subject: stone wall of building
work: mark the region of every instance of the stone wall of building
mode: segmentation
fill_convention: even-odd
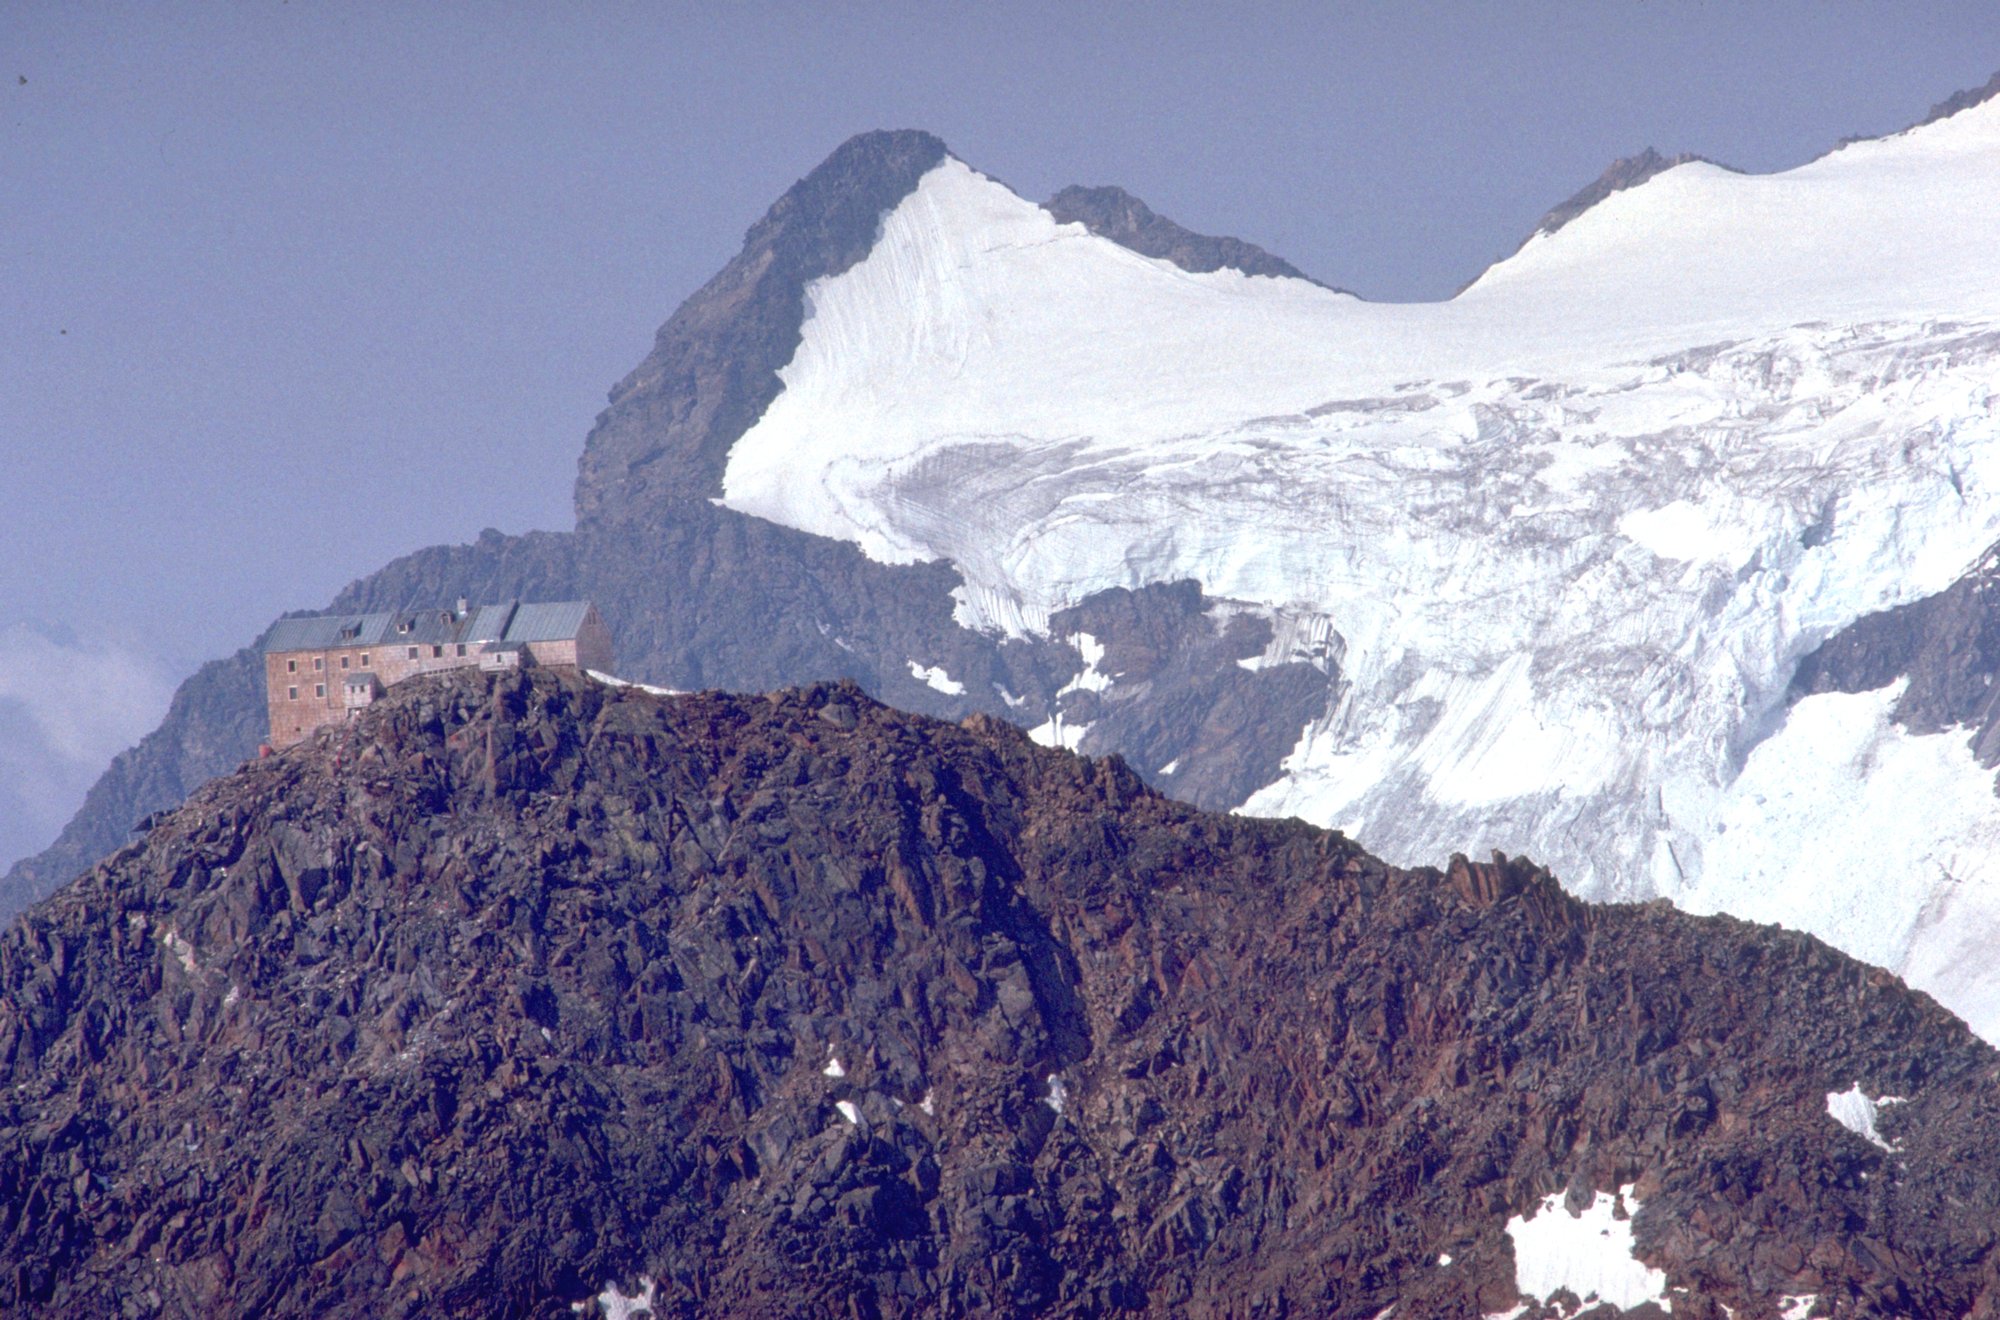
[[[278,750],[292,745],[319,727],[345,719],[349,711],[342,684],[354,674],[372,671],[384,689],[408,678],[437,671],[476,666],[484,646],[480,643],[414,643],[392,636],[378,643],[318,650],[267,653],[264,658],[271,747]],[[610,634],[593,606],[588,611],[575,637],[525,643],[535,664],[572,666],[608,673],[614,665]]]

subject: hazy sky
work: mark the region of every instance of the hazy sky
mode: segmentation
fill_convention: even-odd
[[[646,5],[82,4],[0,0],[0,868],[50,838],[110,754],[154,723],[174,682],[204,659],[247,643],[281,610],[312,607],[397,553],[481,531],[567,527],[575,458],[607,388],[638,361],[675,305],[726,261],[763,208],[849,134],[874,127],[928,127],[970,163],[1038,199],[1069,183],[1121,183],[1184,225],[1255,240],[1323,280],[1381,299],[1446,297],[1613,159],[1651,145],[1761,171],[1799,164],[1848,136],[1890,132],[2000,69],[2000,5],[1966,2],[1534,3]]]

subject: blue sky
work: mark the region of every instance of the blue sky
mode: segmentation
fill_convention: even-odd
[[[2000,69],[2000,8],[1987,3],[1642,3],[987,5],[71,5],[0,0],[0,865],[51,837],[105,758],[156,720],[172,684],[202,660],[248,642],[280,610],[312,607],[395,554],[484,529],[567,528],[575,459],[606,389],[645,354],[656,326],[730,255],[764,207],[850,133],[877,127],[928,127],[972,164],[1038,199],[1069,183],[1120,183],[1187,226],[1253,239],[1324,280],[1379,298],[1442,298],[1518,242],[1539,215],[1620,157],[1650,145],[1763,171],[1799,164],[1848,136],[1890,132]]]

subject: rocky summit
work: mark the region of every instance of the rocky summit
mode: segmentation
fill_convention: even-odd
[[[846,683],[760,696],[663,696],[557,673],[459,673],[411,682],[359,718],[215,782],[0,936],[0,1307],[21,1315],[668,1316],[886,1315],[1597,1316],[2000,1316],[2000,1179],[1971,1153],[2000,1148],[2000,1057],[1928,998],[1802,934],[1648,905],[1589,906],[1519,859],[1400,870],[1304,823],[1208,814],[1151,791],[1121,762],[1048,749],[986,715],[956,725],[893,712]]]

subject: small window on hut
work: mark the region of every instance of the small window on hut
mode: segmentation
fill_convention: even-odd
[[[315,684],[315,696],[322,698],[326,696],[326,687],[324,683]]]
[[[297,659],[288,659],[286,665],[288,673],[297,673]]]
[[[287,699],[295,701],[298,699],[299,691],[298,686],[289,686],[287,689]]]

